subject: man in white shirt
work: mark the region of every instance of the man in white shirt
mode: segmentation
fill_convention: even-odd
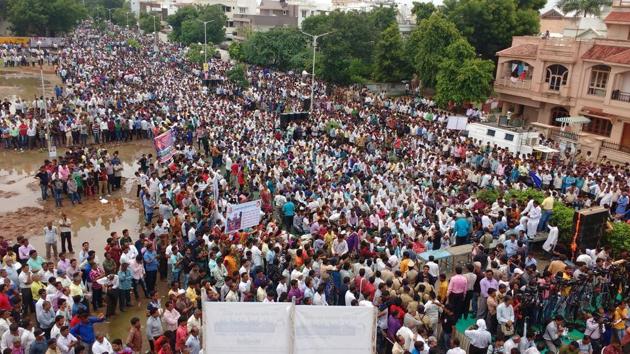
[[[107,338],[104,337],[102,333],[100,333],[96,335],[96,341],[93,343],[92,348],[92,353],[95,354],[102,354],[106,353],[109,354],[113,354],[114,352],[112,347],[110,343]]]
[[[79,343],[76,337],[69,332],[68,326],[62,326],[60,335],[57,338],[57,342],[56,342],[58,350],[59,350],[60,354],[74,354],[75,348]]]
[[[276,288],[277,300],[278,302],[281,295],[288,292],[288,288],[286,282],[287,279],[286,276],[282,276],[282,277],[279,282],[279,283]]]
[[[62,213],[59,221],[58,221],[61,240],[62,253],[66,253],[66,250],[71,253],[74,253],[72,244],[71,239],[71,227],[72,223],[65,213]],[[67,249],[66,247],[67,244]]]
[[[58,253],[57,248],[57,239],[58,231],[57,227],[53,226],[52,221],[49,221],[44,229],[44,239],[46,251],[46,259],[50,259],[51,253],[51,247],[53,252],[54,257],[57,258]]]
[[[509,339],[504,342],[504,352],[506,353],[510,353],[513,348],[519,349],[519,345],[521,341],[521,337],[517,334],[515,334]]]
[[[502,303],[497,306],[497,314],[496,312],[497,321],[502,331],[508,331],[514,332],[513,328],[513,324],[515,319],[514,314],[514,310],[512,304],[512,297],[508,295],[504,297],[504,298]]]
[[[458,338],[453,338],[451,342],[452,342],[452,347],[445,353],[448,354],[466,354],[466,351],[461,348],[460,346],[460,342]]]

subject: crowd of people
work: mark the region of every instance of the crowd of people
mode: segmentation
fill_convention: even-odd
[[[76,254],[70,241],[71,223],[65,216],[44,228],[46,258],[40,256],[24,237],[15,244],[0,242],[4,267],[0,272],[0,349],[16,354],[55,351],[63,353],[198,353],[201,349],[201,306],[206,301],[245,302],[287,302],[316,306],[371,306],[378,313],[377,349],[379,353],[541,353],[621,353],[630,343],[628,304],[628,250],[572,248],[557,240],[558,228],[552,221],[554,202],[580,208],[596,204],[610,209],[611,218],[627,219],[629,167],[568,154],[546,161],[490,145],[481,145],[445,128],[449,113],[436,109],[430,100],[408,96],[393,98],[356,88],[339,88],[316,82],[314,109],[308,119],[280,125],[280,113],[301,111],[310,92],[309,77],[250,66],[247,71],[248,88],[241,88],[225,79],[231,64],[213,59],[208,66],[213,78],[208,88],[202,74],[184,59],[185,49],[161,42],[155,51],[151,38],[110,25],[106,34],[96,32],[88,22],[80,26],[61,50],[58,71],[66,85],[58,96],[46,99],[51,121],[62,125],[77,122],[126,122],[119,130],[99,123],[100,130],[89,130],[95,143],[139,136],[148,138],[170,129],[177,138],[176,154],[165,163],[148,154],[139,160],[135,180],[145,222],[137,234],[111,232],[105,250],[93,250],[86,241]],[[116,168],[117,153],[82,145],[58,160],[45,164],[38,175],[44,200],[51,185],[54,196],[68,192],[73,203],[92,192],[109,193],[122,184]],[[116,315],[144,297],[149,298],[145,319],[132,318],[128,338],[111,338],[94,332],[93,324]],[[264,215],[258,226],[225,234],[227,205],[260,199]],[[571,296],[586,283],[611,284],[594,290],[593,300],[566,321],[558,307],[548,303]],[[449,268],[431,256],[424,262],[423,252],[471,244],[470,261]],[[509,189],[525,190],[533,188],[545,190],[545,200],[521,202],[503,197]],[[14,119],[46,120],[36,103]],[[498,190],[498,199],[490,204],[477,197],[478,190]],[[543,252],[533,252],[533,240],[548,231]],[[569,339],[567,327],[582,322],[581,337]],[[457,334],[456,324],[473,320],[475,324]],[[127,44],[130,38],[138,40],[141,50]],[[38,328],[34,330],[28,314],[34,313]],[[104,316],[94,316],[105,306]]]

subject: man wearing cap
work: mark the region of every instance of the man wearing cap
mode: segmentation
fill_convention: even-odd
[[[35,341],[31,344],[29,354],[45,354],[48,348],[48,344],[46,340],[45,341],[44,330],[43,332],[40,328],[34,330]]]

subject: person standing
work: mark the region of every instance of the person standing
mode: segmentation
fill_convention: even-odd
[[[155,352],[155,340],[159,338],[163,333],[162,322],[160,318],[159,308],[152,307],[149,312],[150,314],[147,319],[146,330],[147,338],[149,342],[151,353]]]
[[[448,304],[452,304],[456,317],[459,318],[463,313],[467,312],[467,309],[464,309],[465,299],[468,288],[468,281],[466,277],[462,275],[463,270],[461,266],[457,266],[455,269],[456,274],[450,280],[448,284],[447,294]]]
[[[118,272],[119,286],[119,293],[120,311],[123,312],[125,307],[129,307],[131,302],[131,297],[132,281],[133,277],[128,263],[121,263],[120,268]]]
[[[135,317],[130,320],[131,326],[130,331],[129,329],[129,334],[126,340],[126,345],[135,353],[133,354],[138,354],[142,353],[142,342],[143,342],[141,330],[141,323],[139,317]]]
[[[147,290],[150,294],[155,290],[155,286],[157,278],[158,264],[156,252],[153,250],[153,246],[150,242],[147,246],[143,256],[144,263],[146,275],[145,281],[146,283]]]
[[[57,227],[53,226],[52,221],[48,221],[46,226],[44,229],[44,238],[46,253],[46,259],[51,259],[51,248],[56,259],[58,255],[57,246],[57,240],[59,232]]]
[[[190,354],[198,354],[201,350],[201,345],[199,337],[199,330],[196,328],[192,328],[188,337],[185,343],[186,348]]]
[[[470,354],[484,354],[487,352],[488,348],[492,342],[492,337],[490,333],[486,328],[486,322],[482,319],[478,319],[475,326],[473,326],[469,329],[465,330],[465,335],[469,338],[470,342],[469,351]]]
[[[71,238],[71,228],[72,224],[70,220],[65,213],[61,213],[61,217],[58,223],[59,225],[58,227],[60,232],[61,242],[61,248],[63,253],[69,252],[74,254]]]

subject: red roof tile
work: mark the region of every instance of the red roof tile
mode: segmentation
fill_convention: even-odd
[[[605,18],[605,22],[630,22],[630,12],[613,11],[609,13],[609,15]]]
[[[595,45],[585,53],[582,57],[582,59],[587,60],[593,60],[609,62],[623,64],[630,64],[630,48],[628,47],[611,46],[603,45]]]
[[[498,52],[497,55],[500,56],[523,57],[535,58],[537,53],[538,46],[534,44],[524,44],[508,48]]]

